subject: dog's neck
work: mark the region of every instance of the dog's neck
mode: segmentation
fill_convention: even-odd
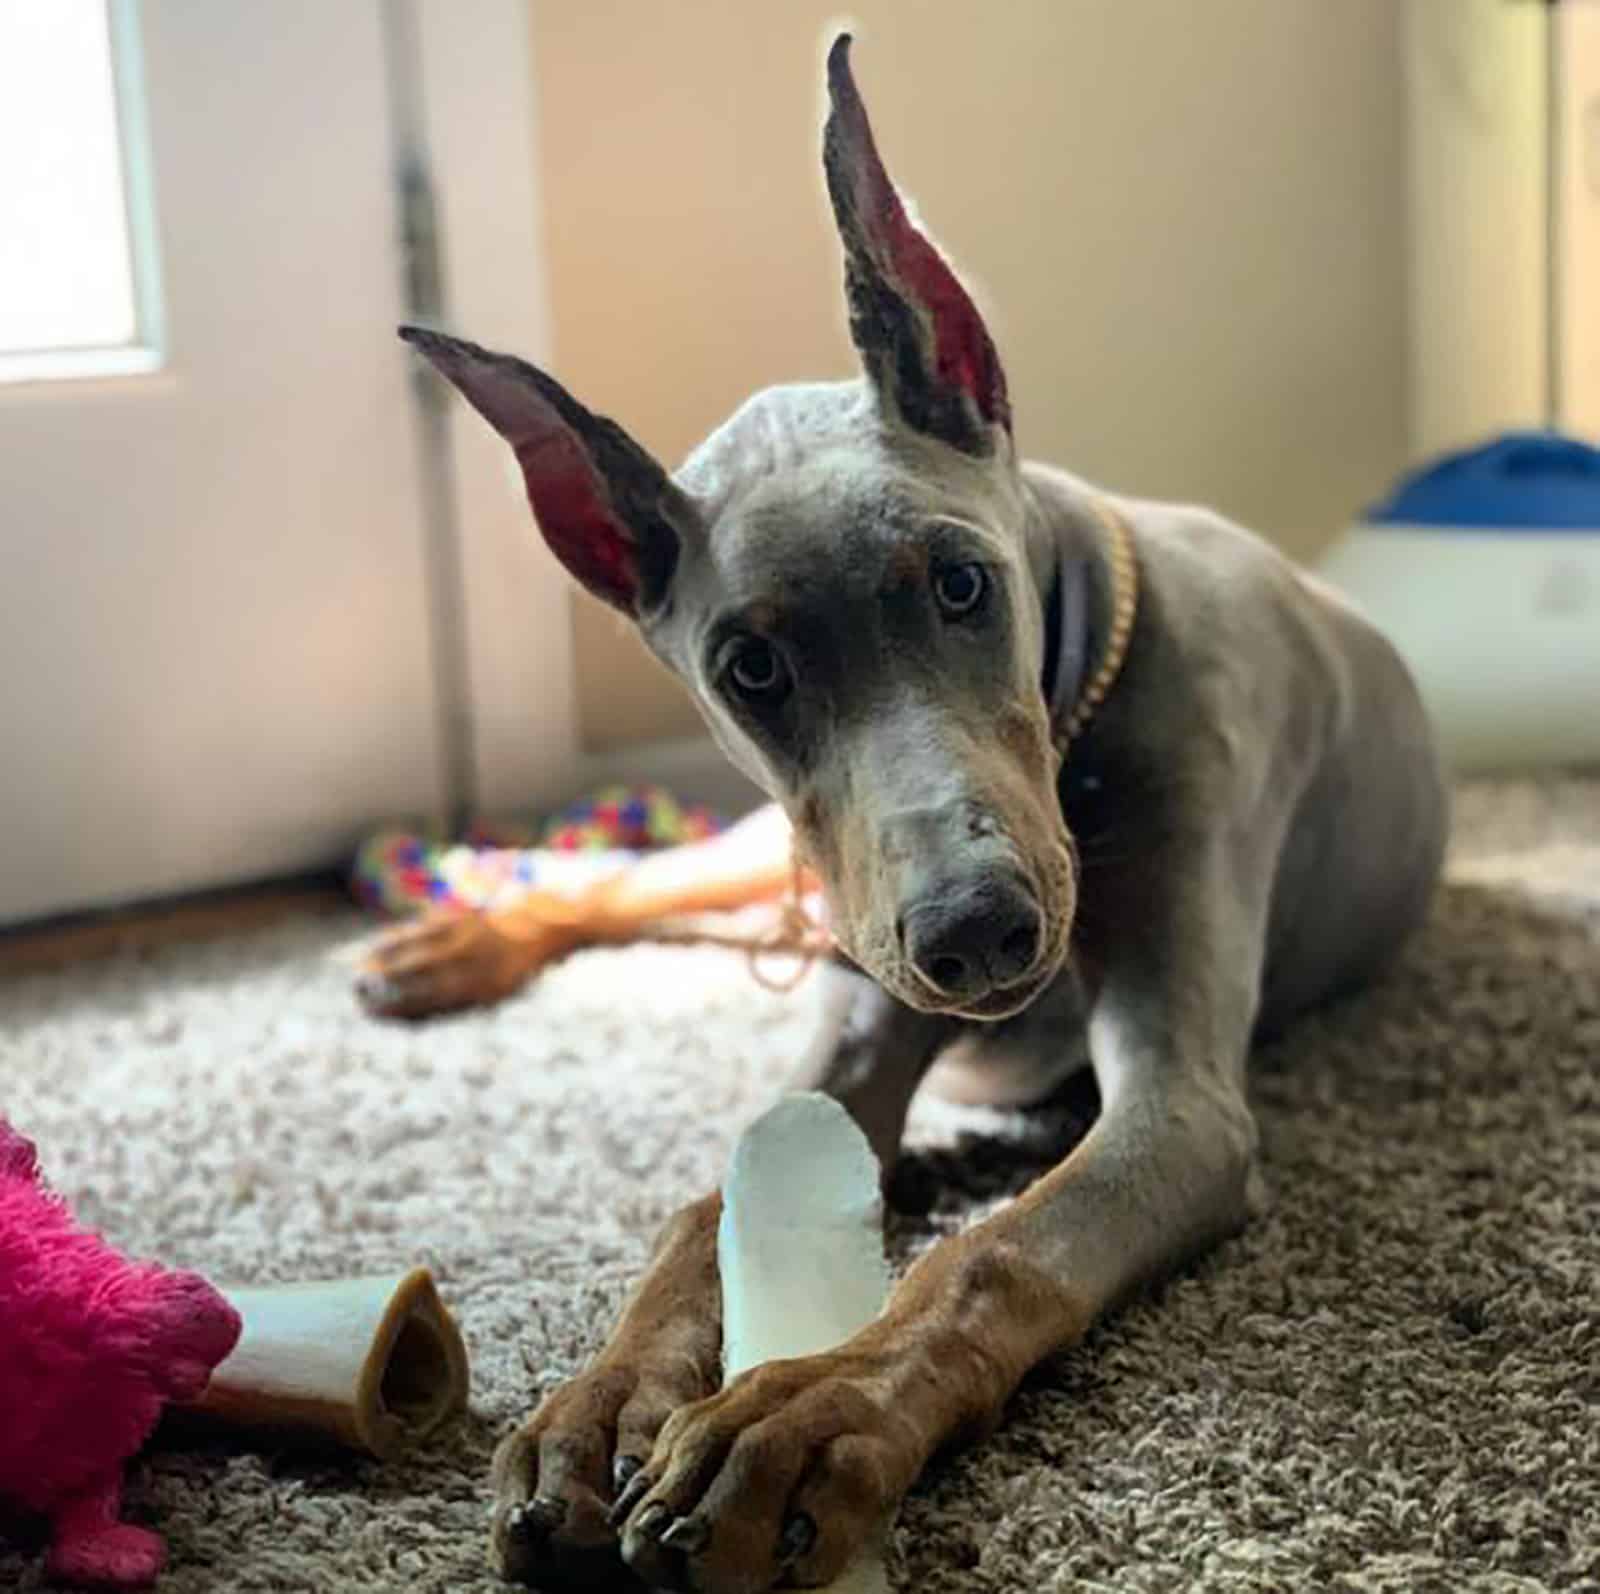
[[[1053,735],[1063,755],[1113,688],[1127,653],[1138,605],[1139,571],[1131,531],[1122,512],[1111,501],[1061,472],[1029,464],[1023,469],[1030,500],[1029,555],[1044,609],[1045,641],[1042,686],[1051,714]]]

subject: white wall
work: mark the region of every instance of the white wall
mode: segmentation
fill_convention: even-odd
[[[299,0],[272,8],[158,5],[140,7],[167,332],[163,370],[102,380],[0,384],[0,923],[291,872],[334,862],[378,816],[438,803],[409,369],[392,332],[400,308],[381,12],[376,0],[333,8]]]

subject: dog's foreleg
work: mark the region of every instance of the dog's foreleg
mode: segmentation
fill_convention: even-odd
[[[845,1106],[867,1137],[887,1177],[895,1166],[910,1104],[921,1081],[942,1050],[962,1031],[961,1022],[911,1009],[885,993],[874,981],[852,968],[828,963],[819,971],[821,1016],[815,1044],[789,1081],[791,1091],[821,1090]]]
[[[690,1584],[711,1594],[770,1586],[781,1574],[808,1586],[834,1577],[939,1447],[986,1431],[1030,1366],[1078,1340],[1105,1307],[1233,1231],[1243,1220],[1256,1140],[1241,1079],[1257,997],[1261,916],[1235,897],[1214,898],[1215,879],[1192,878],[1175,886],[1156,925],[1139,921],[1103,967],[1090,1011],[1090,1049],[1102,1096],[1102,1115],[1075,1153],[1005,1210],[928,1253],[901,1281],[882,1317],[832,1353],[754,1368],[720,1393],[673,1415],[626,1496],[625,1558],[652,1575],[664,1544],[690,1559]]]
[[[950,1385],[963,1391],[961,1410],[931,1411],[926,1431],[944,1436],[990,1425],[1024,1373],[1044,1356],[1075,1342],[1102,1311],[1238,1230],[1247,1216],[1258,1136],[1245,1097],[1245,1066],[1258,1004],[1267,896],[1262,883],[1270,848],[1245,869],[1219,843],[1201,844],[1198,858],[1160,860],[1154,917],[1106,933],[1089,1016],[1089,1049],[1103,1105],[1097,1122],[1069,1157],[1001,1212],[931,1252],[908,1274],[887,1315],[907,1339],[953,1357],[970,1372]]]
[[[666,1226],[645,1274],[626,1303],[610,1338],[585,1371],[550,1394],[523,1426],[501,1445],[493,1467],[496,1504],[491,1531],[491,1560],[504,1575],[530,1581],[567,1575],[599,1584],[619,1571],[617,1536],[607,1514],[654,1447],[659,1431],[673,1412],[710,1394],[719,1386],[722,1308],[716,1249],[721,1200],[714,1194],[683,1210]],[[794,1089],[819,1089],[833,1095],[854,1115],[887,1168],[891,1164],[915,1086],[941,1045],[956,1031],[955,1021],[913,1012],[885,996],[872,982],[854,971],[829,966],[822,969],[821,1022],[815,1044],[790,1083]]]
[[[1245,1220],[1257,1137],[1238,1076],[1250,1030],[1247,1019],[1213,1030],[1214,1042],[1231,1032],[1225,1055],[1206,1054],[1203,1040],[1180,1039],[1149,1003],[1142,982],[1103,993],[1091,1019],[1090,1044],[1102,1099],[1101,1115],[1074,1153],[1004,1210],[931,1252],[907,1275],[888,1312],[897,1335],[965,1375],[949,1381],[947,1410],[932,1410],[926,1432],[937,1440],[988,1428],[1023,1375],[1044,1356],[1073,1344],[1105,1309],[1236,1231]]]

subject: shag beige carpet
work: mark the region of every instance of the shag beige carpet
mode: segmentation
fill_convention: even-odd
[[[1600,1590],[1600,780],[1475,786],[1462,794],[1452,875],[1429,928],[1382,987],[1308,1022],[1259,1058],[1255,1087],[1271,1206],[1247,1233],[1030,1379],[998,1437],[926,1478],[901,1514],[895,1542],[898,1587],[935,1594],[1063,1594],[1070,1590]],[[726,951],[645,948],[582,954],[501,1010],[404,1029],[361,1017],[329,952],[362,929],[353,915],[0,984],[0,1108],[38,1141],[48,1169],[82,1214],[125,1247],[234,1280],[313,1278],[429,1261],[463,1324],[475,1364],[471,1419],[422,1453],[388,1466],[237,1446],[157,1447],[132,1470],[130,1512],[170,1537],[169,1594],[227,1590],[485,1592],[486,1468],[493,1443],[544,1387],[584,1361],[671,1208],[717,1181],[737,1131],[775,1092],[806,1034],[806,997],[767,994]],[[932,1215],[894,1223],[898,1256],[1030,1178],[1081,1129],[1068,1106],[1027,1119],[927,1104],[915,1120]],[[0,1589],[38,1587],[37,1558],[28,1546],[0,1548]]]

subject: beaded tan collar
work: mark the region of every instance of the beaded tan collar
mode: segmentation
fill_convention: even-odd
[[[1126,657],[1138,606],[1139,575],[1131,531],[1122,513],[1097,497],[1090,504],[1108,534],[1111,589],[1111,621],[1099,665],[1083,684],[1073,710],[1056,734],[1057,747],[1064,753],[1072,741],[1080,735],[1114,684]]]

